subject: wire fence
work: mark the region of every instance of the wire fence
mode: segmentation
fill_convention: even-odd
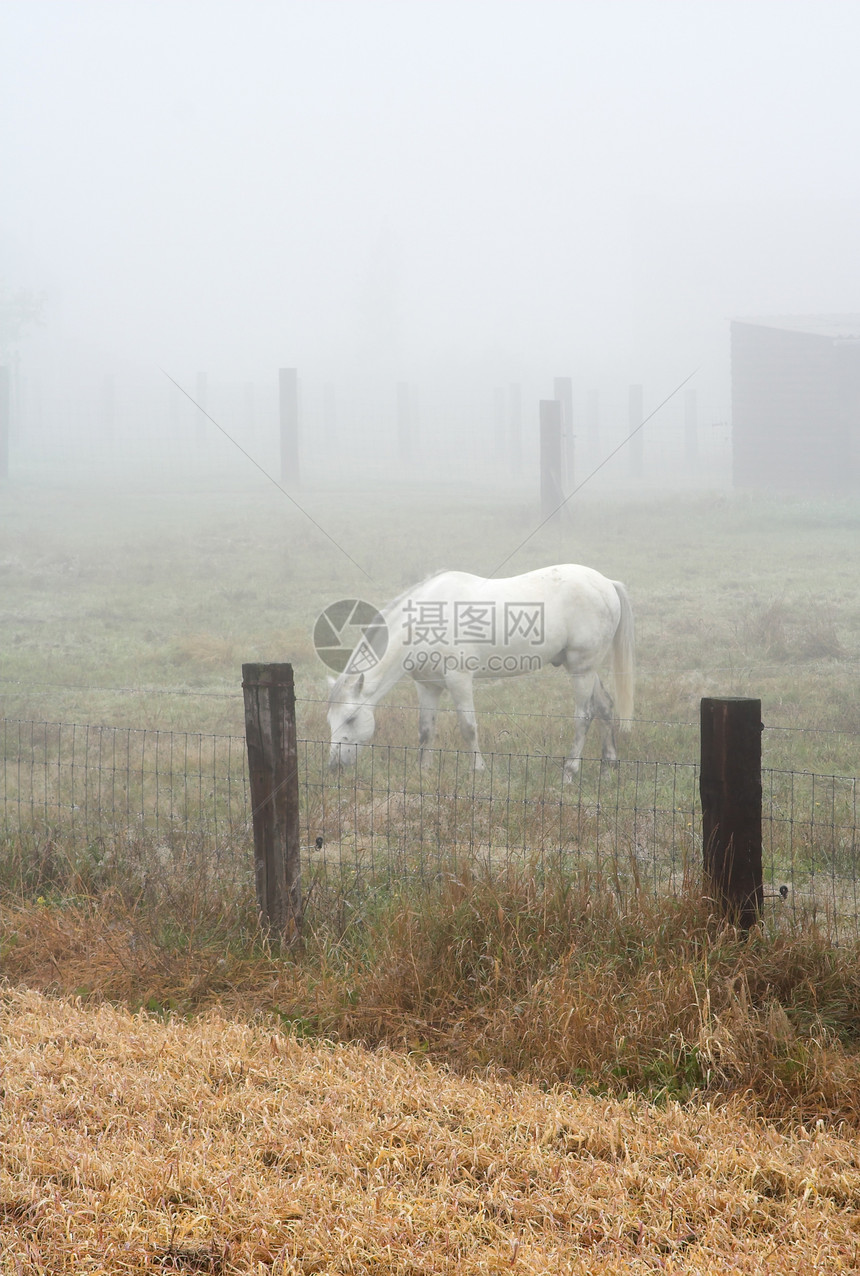
[[[573,782],[565,782],[562,757],[488,753],[486,770],[475,773],[470,752],[433,751],[431,766],[420,767],[417,748],[368,745],[354,771],[328,772],[328,741],[300,741],[298,754],[305,894],[325,892],[351,900],[408,883],[431,883],[465,865],[493,873],[524,866],[541,876],[557,868],[573,879],[609,885],[622,899],[637,891],[658,897],[679,894],[702,870],[702,837],[698,764],[626,760],[614,767],[586,758]],[[52,839],[74,849],[147,845],[162,853],[195,839],[233,876],[243,872],[253,892],[253,846],[246,748],[244,737],[0,719],[2,831],[6,838]],[[835,940],[860,936],[860,845],[856,777],[767,769],[762,772],[765,889],[767,906],[798,920],[822,920]]]

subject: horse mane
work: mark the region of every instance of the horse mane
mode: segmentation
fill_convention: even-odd
[[[393,610],[397,607],[414,591],[421,588],[428,583],[438,577],[447,573],[450,569],[442,568],[431,572],[420,580],[409,585],[396,596],[378,609],[380,614],[387,620]],[[329,685],[328,703],[331,704],[335,698],[337,692],[342,688],[344,681],[349,676],[345,670]]]

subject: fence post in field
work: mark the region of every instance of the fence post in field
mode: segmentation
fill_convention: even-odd
[[[632,477],[641,478],[644,472],[644,444],[643,431],[639,428],[642,424],[644,419],[643,396],[643,385],[630,385],[628,393],[628,423],[630,439],[630,470]]]
[[[509,415],[510,436],[509,459],[512,472],[516,477],[520,477],[522,472],[522,427],[523,423],[522,404],[522,386],[513,382],[510,386]]]
[[[196,374],[195,395],[195,400],[200,410],[195,413],[195,432],[196,446],[201,449],[207,441],[207,420],[204,413],[208,406],[208,380],[206,372],[201,371]]]
[[[298,762],[293,671],[290,664],[244,664],[242,668],[246,731],[255,852],[255,879],[257,904],[262,923],[273,935],[290,942],[299,936],[302,920]]]
[[[553,397],[561,403],[562,448],[564,469],[563,479],[565,490],[571,491],[575,485],[575,464],[573,422],[573,390],[571,377],[555,377],[553,385]]]
[[[300,479],[299,466],[299,424],[298,379],[296,368],[279,368],[279,410],[281,483],[297,488]]]
[[[592,388],[588,391],[586,411],[586,434],[592,458],[596,457],[599,449],[600,437],[600,406],[599,389]]]
[[[701,757],[700,788],[703,824],[703,848],[705,888],[717,902],[726,918],[746,931],[760,919],[763,902],[762,853],[761,700],[755,699],[728,697],[724,698],[703,698],[701,702]]]
[[[540,401],[540,470],[541,514],[544,520],[557,517],[564,499],[562,473],[562,404],[558,399]]]
[[[9,366],[0,366],[0,479],[9,478],[9,440],[11,428],[11,380]]]
[[[685,456],[687,465],[691,467],[697,463],[698,459],[697,406],[697,397],[695,388],[687,388],[684,394],[684,422]]]

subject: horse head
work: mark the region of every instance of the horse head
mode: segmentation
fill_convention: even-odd
[[[375,719],[373,707],[367,700],[367,694],[364,689],[364,673],[353,674],[346,672],[337,679],[329,679],[330,692],[327,716],[331,732],[331,741],[329,769],[334,771],[356,764],[359,747],[369,742],[375,731]]]

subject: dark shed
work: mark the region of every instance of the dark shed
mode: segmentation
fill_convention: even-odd
[[[860,315],[789,317],[734,320],[731,324],[733,475],[735,486],[815,493],[860,491]]]

